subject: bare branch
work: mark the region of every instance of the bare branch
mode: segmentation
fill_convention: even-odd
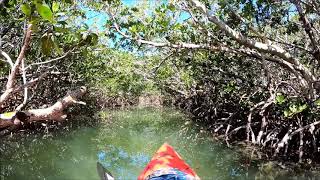
[[[14,87],[14,83],[16,79],[16,75],[19,69],[20,65],[22,61],[25,57],[26,50],[27,50],[30,43],[31,37],[31,23],[26,31],[23,47],[22,45],[22,47],[19,55],[15,63],[14,64],[10,74],[6,85],[6,89],[4,93],[0,96],[0,107],[9,97],[12,92]]]
[[[1,46],[0,48],[0,51],[1,55],[5,57],[11,68],[12,70],[13,68],[14,65],[12,60],[9,55],[5,52],[1,50]]]
[[[312,51],[306,48],[305,47],[290,43],[278,36],[276,37],[277,39],[275,39],[268,37],[268,39],[276,43],[280,44],[294,48],[295,48],[299,49],[308,53],[312,53],[310,52]],[[280,40],[277,40],[278,38]],[[254,37],[253,35],[252,37]]]
[[[22,103],[16,108],[16,111],[20,111],[27,103],[28,97],[28,88],[26,85],[24,88],[24,99]],[[23,82],[24,86],[27,83],[26,76],[25,62],[24,58],[21,63],[22,74]]]
[[[316,2],[316,0],[312,0],[306,1],[298,0],[303,4],[304,4],[309,8],[313,9],[315,13],[319,15],[320,17],[320,6],[319,2]]]
[[[192,49],[205,49],[217,52],[220,51],[226,52],[230,52],[230,51],[234,52],[234,51],[227,47],[223,46],[215,46],[207,44],[198,44],[186,43],[182,42],[178,44],[174,44],[169,42],[157,42],[145,40],[138,38],[134,38],[128,35],[121,31],[121,29],[117,23],[113,15],[110,14],[110,16],[113,20],[115,29],[119,34],[128,39],[138,42],[138,43],[150,45],[156,47],[169,47],[179,49],[183,48]]]
[[[300,16],[300,20],[302,21],[303,25],[304,28],[309,37],[310,40],[313,47],[313,55],[319,62],[320,60],[320,51],[317,41],[318,43],[318,39],[314,32],[312,27],[308,19],[303,11],[303,10],[298,0],[290,0],[296,7]]]
[[[297,134],[298,133],[310,128],[310,127],[315,126],[319,124],[320,124],[320,121],[316,121],[312,123],[305,126],[299,128],[294,131],[293,132],[289,131],[288,132],[277,145],[277,149],[276,147],[275,154],[273,155],[277,155],[279,153],[280,149],[284,147],[292,137],[293,136]]]
[[[171,52],[168,56],[164,57],[161,61],[156,67],[152,68],[153,69],[151,73],[152,74],[156,74],[158,70],[165,62],[167,60],[174,54],[172,53]]]
[[[30,43],[31,37],[31,25],[30,23],[26,32],[24,43],[22,47],[19,55],[15,63],[9,76],[8,81],[6,85],[6,89],[9,89],[13,87],[14,82],[15,78],[20,66],[22,60],[25,56],[26,50],[27,50]],[[0,103],[1,105],[1,100]]]
[[[64,58],[72,52],[74,52],[72,51],[76,48],[72,49],[67,52],[63,55],[59,57],[46,61],[42,62],[33,63],[26,67],[25,69],[28,69],[35,65],[41,65],[51,63],[57,61],[58,61]]]
[[[262,40],[267,41],[267,44],[270,44],[271,42],[265,35],[261,33],[257,30],[249,23],[248,24],[247,20],[240,16],[234,9],[229,6],[228,7],[228,8],[234,16],[244,23],[248,28]]]
[[[251,135],[252,141],[251,141],[254,145],[256,141],[255,139],[255,136],[251,126],[252,120],[251,122],[252,118],[252,114],[254,110],[260,106],[261,106],[266,103],[264,102],[266,101],[262,101],[256,104],[251,108],[250,107],[250,112],[247,119],[246,131],[247,137],[246,141],[249,142],[250,140],[250,133]]]
[[[9,95],[13,93],[16,93],[20,91],[26,87],[29,87],[35,84],[47,75],[49,73],[43,73],[42,75],[37,78],[32,80],[28,82],[23,85],[13,88],[7,89],[0,97],[0,102],[4,102],[7,98],[8,100]]]
[[[152,45],[150,46],[157,47],[167,47],[179,49],[183,48],[192,49],[201,49],[208,50],[214,52],[225,52],[230,53],[239,54],[260,59],[262,59],[262,58],[261,54],[252,50],[248,49],[239,48],[235,49],[219,44],[216,46],[211,45],[213,44],[196,44],[180,42],[179,44],[175,44],[168,42],[157,42],[145,40],[138,38],[131,37],[131,36],[122,31],[114,16],[114,15],[109,12],[109,15],[112,20],[114,25],[114,29],[121,35],[126,38],[137,42],[141,44]],[[310,77],[305,78],[305,76],[302,77],[301,74],[304,75],[306,74],[311,76],[311,79],[316,78],[309,74],[312,74],[306,69],[305,69],[303,65],[299,63],[300,65],[298,66],[280,58],[276,58],[269,56],[265,55],[265,59],[268,61],[274,62],[284,67],[297,76],[304,87],[308,87],[309,83],[305,81],[305,79],[310,80]],[[306,73],[298,73],[301,72],[301,71]]]
[[[276,56],[281,58],[286,61],[294,65],[295,69],[299,71],[306,80],[310,83],[316,80],[316,79],[312,73],[302,64],[296,59],[288,52],[281,47],[275,44],[268,44],[253,40],[250,39],[246,37],[239,32],[235,30],[230,27],[216,16],[208,11],[208,10],[204,4],[197,0],[187,0],[189,1],[199,10],[204,14],[206,15],[209,20],[210,21],[217,25],[221,30],[225,32],[231,37],[234,39],[240,44],[250,48],[253,48],[261,52],[268,53],[269,53]]]
[[[257,141],[256,141],[259,145],[262,144],[261,140],[265,129],[267,125],[268,122],[267,121],[266,114],[265,116],[266,110],[270,105],[274,103],[275,96],[274,92],[268,99],[265,103],[261,109],[260,113],[259,113],[262,117],[260,131],[258,132]]]
[[[198,9],[208,17],[209,21],[213,22],[215,24],[222,30],[241,44],[251,48],[254,48],[260,51],[272,54],[287,60],[290,62],[293,60],[290,54],[280,47],[276,45],[271,44],[267,44],[249,39],[243,35],[239,32],[235,30],[230,27],[216,16],[214,14],[210,14],[204,4],[203,4],[197,0],[188,0],[190,1],[194,4],[197,9]]]
[[[185,7],[185,9],[184,10],[188,12],[190,15],[195,24],[197,24],[199,29],[205,34],[206,34],[210,37],[213,37],[212,33],[206,28],[203,25],[195,16],[191,10],[187,3],[183,2],[183,4]]]
[[[39,77],[32,80],[28,82],[27,82],[24,84],[20,86],[13,88],[12,88],[8,90],[12,92],[13,93],[14,93],[18,92],[27,87],[33,86],[34,85],[41,80],[46,76],[47,76],[48,72],[44,72],[46,73],[41,74]],[[1,98],[0,96],[0,100],[1,102]]]

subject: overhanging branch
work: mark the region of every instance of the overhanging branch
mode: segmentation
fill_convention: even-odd
[[[304,79],[310,84],[316,80],[315,76],[302,64],[300,63],[298,59],[294,58],[291,54],[281,47],[275,44],[271,44],[269,40],[269,44],[264,43],[254,40],[250,39],[239,32],[233,29],[221,20],[215,15],[211,13],[209,13],[209,11],[204,4],[197,0],[187,0],[191,3],[202,13],[206,16],[207,16],[208,20],[215,24],[216,25],[223,31],[240,44],[245,46],[246,47],[255,49],[260,52],[267,53],[278,57],[289,63],[291,63],[296,70],[300,72]]]

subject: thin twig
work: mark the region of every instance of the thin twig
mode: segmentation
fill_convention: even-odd
[[[251,108],[250,109],[249,114],[247,120],[246,131],[247,135],[247,139],[246,139],[248,143],[250,140],[250,134],[251,132],[252,143],[255,144],[256,140],[255,141],[255,136],[251,126],[252,120],[252,114],[254,110],[260,106],[261,106],[266,103],[264,102],[266,101],[262,101],[256,104]]]
[[[27,103],[28,97],[28,88],[26,85],[24,88],[24,97],[23,101],[16,109],[16,111],[20,111]],[[26,69],[24,68],[25,66],[25,60],[23,59],[21,63],[22,74],[23,82],[24,86],[27,82],[26,77]]]
[[[309,37],[310,40],[313,47],[313,54],[314,58],[320,61],[320,51],[318,45],[318,38],[314,32],[312,27],[305,13],[304,13],[302,8],[298,0],[290,0],[295,6],[299,14],[300,18],[301,22],[302,21],[305,31]]]
[[[156,74],[158,70],[165,62],[167,60],[174,54],[172,53],[170,54],[164,58],[162,60],[157,66],[152,69],[154,69],[151,74]]]
[[[299,163],[303,162],[302,161],[303,151],[303,143],[304,145],[303,139],[304,135],[302,131],[300,131],[299,134],[300,135],[299,140]],[[298,119],[299,128],[302,128],[302,124],[300,123],[302,123],[300,118],[298,116],[297,120]]]
[[[1,50],[1,46],[0,48],[0,52],[2,56],[4,56],[9,64],[11,69],[13,69],[14,64],[13,64],[12,60],[9,55],[5,52]]]
[[[41,65],[51,63],[57,61],[58,61],[64,58],[74,50],[75,48],[71,50],[70,50],[64,54],[64,55],[50,60],[42,62],[33,63],[26,67],[26,69],[28,69],[35,65]]]
[[[15,93],[20,91],[26,87],[29,87],[35,84],[39,81],[42,80],[46,75],[47,77],[48,72],[44,72],[46,73],[41,74],[39,77],[32,80],[28,82],[27,82],[24,84],[20,86],[13,88],[8,91],[11,91],[13,93]]]

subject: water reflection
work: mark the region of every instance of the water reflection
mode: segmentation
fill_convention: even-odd
[[[103,119],[98,127],[90,127],[84,126],[66,131],[57,131],[45,136],[39,134],[16,136],[2,140],[0,147],[1,179],[44,179],[48,180],[67,179],[73,180],[91,179],[89,180],[99,179],[96,168],[96,162],[98,161],[118,179],[136,179],[138,175],[143,169],[157,149],[166,141],[176,149],[176,150],[197,173],[203,180],[212,179],[218,180],[231,179],[254,179],[258,170],[255,166],[248,166],[242,163],[241,156],[233,150],[226,148],[223,144],[213,141],[211,137],[202,131],[195,125],[191,123],[185,123],[186,117],[174,110],[166,109],[136,109],[127,111],[114,111],[102,112],[103,116],[109,118]]]
[[[116,147],[112,145],[107,146],[108,151],[102,151],[98,152],[98,160],[101,164],[115,175],[116,175],[117,179],[125,179],[129,177],[133,177],[132,178],[136,177],[138,172],[141,171],[151,158],[148,154],[144,154],[139,152],[132,154],[130,154],[123,149]],[[140,171],[134,172],[133,174],[132,169],[137,169]],[[130,168],[131,172],[129,170]]]

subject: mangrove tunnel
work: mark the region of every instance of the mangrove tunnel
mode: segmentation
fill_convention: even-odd
[[[143,180],[151,180],[157,173],[167,177],[177,170],[185,176],[199,179],[319,179],[320,147],[320,2],[316,0],[124,0],[65,0],[61,1],[53,0],[0,0],[0,179],[95,179],[104,178],[96,168],[97,162],[105,172],[110,172],[115,179],[135,179],[150,175]],[[153,160],[164,158],[159,154],[170,151],[168,155],[177,161],[169,166],[170,170],[163,174],[163,169],[151,169]]]

